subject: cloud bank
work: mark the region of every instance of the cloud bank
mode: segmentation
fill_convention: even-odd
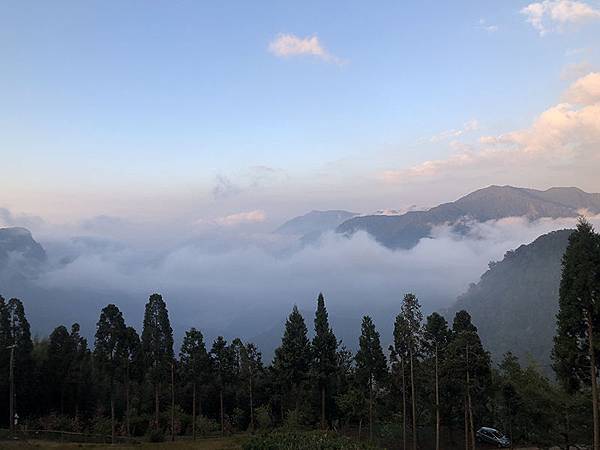
[[[391,329],[393,317],[405,292],[415,292],[420,298],[425,312],[446,307],[485,271],[489,262],[502,259],[505,252],[552,230],[575,227],[575,219],[528,221],[522,218],[509,218],[501,220],[470,224],[470,231],[465,235],[456,234],[449,226],[436,227],[431,238],[422,239],[417,246],[409,250],[391,250],[381,246],[362,231],[349,238],[329,232],[315,245],[301,246],[287,237],[246,233],[241,228],[233,234],[212,230],[203,235],[185,239],[168,250],[147,241],[145,247],[107,238],[58,239],[51,244],[42,242],[48,251],[52,267],[35,281],[35,287],[43,296],[25,298],[36,332],[58,325],[53,320],[64,320],[72,315],[80,321],[89,320],[88,333],[93,333],[93,324],[101,307],[110,302],[118,303],[134,322],[141,318],[144,303],[151,292],[161,292],[166,299],[177,336],[181,336],[185,328],[193,326],[232,337],[237,334],[247,338],[260,335],[283,319],[295,303],[304,311],[312,311],[317,293],[324,292],[332,316],[356,319],[371,313],[383,330]],[[47,309],[48,304],[52,306],[50,313],[58,318],[52,320]],[[600,217],[593,217],[593,223],[600,226]],[[352,333],[360,331],[352,329],[343,332]]]

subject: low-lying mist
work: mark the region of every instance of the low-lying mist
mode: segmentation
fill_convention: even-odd
[[[307,314],[307,325],[312,328],[312,314],[318,292],[324,293],[333,325],[351,348],[358,333],[360,319],[363,314],[372,315],[383,334],[390,330],[404,292],[413,292],[419,297],[425,314],[448,307],[471,283],[477,281],[491,261],[500,260],[506,252],[553,230],[575,227],[576,219],[543,219],[531,222],[524,218],[508,218],[484,223],[470,223],[467,234],[458,234],[449,226],[435,227],[431,238],[423,239],[411,250],[391,250],[382,246],[365,233],[359,232],[349,238],[332,232],[325,234],[315,243],[301,247],[297,240],[275,234],[213,229],[191,236],[186,236],[168,246],[154,236],[142,242],[97,235],[67,238],[46,233],[40,241],[48,252],[49,266],[27,289],[14,292],[23,296],[34,332],[45,334],[60,323],[79,321],[88,336],[92,336],[100,309],[108,303],[116,303],[124,312],[127,321],[137,327],[141,326],[144,304],[151,293],[160,292],[166,300],[176,337],[180,339],[185,329],[192,326],[202,329],[210,340],[217,334],[256,340],[268,355],[277,342],[283,321],[294,303]],[[600,225],[600,217],[593,217],[592,222]]]

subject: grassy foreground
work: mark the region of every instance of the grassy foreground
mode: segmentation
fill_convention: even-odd
[[[49,441],[42,441],[32,440],[28,442],[18,441],[0,441],[0,450],[24,450],[29,449],[41,450],[50,449],[54,450],[63,449],[75,449],[82,448],[100,450],[188,450],[226,450],[241,449],[241,443],[244,438],[236,437],[227,437],[223,438],[200,439],[196,441],[182,441],[158,443],[124,444],[93,444],[65,443]]]

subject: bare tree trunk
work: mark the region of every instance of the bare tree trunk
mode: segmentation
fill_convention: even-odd
[[[253,389],[252,376],[250,376],[249,382],[249,386],[250,406],[250,416],[251,430],[253,434],[255,431],[254,417],[253,400]]]
[[[159,425],[159,393],[160,387],[159,383],[156,383],[155,386],[155,427],[158,431]]]
[[[435,353],[435,390],[436,412],[436,450],[440,450],[440,414],[439,393],[439,382],[438,359],[438,346],[436,342]]]
[[[9,380],[10,385],[9,392],[10,397],[9,400],[9,408],[10,414],[9,421],[11,436],[15,431],[15,393],[14,368],[14,362],[15,344],[11,345],[10,357]]]
[[[465,450],[469,450],[469,430],[468,419],[467,404],[466,395],[463,400],[464,410],[464,432],[465,446]]]
[[[402,381],[402,393],[403,415],[403,450],[406,450],[406,388],[405,377],[404,358],[401,359]]]
[[[468,407],[469,416],[469,420],[471,439],[472,450],[475,450],[475,442],[474,427],[472,409],[472,405],[470,393],[470,384],[469,361],[469,348],[467,343],[466,350],[466,387]]]
[[[411,347],[410,352],[410,360],[411,382],[411,389],[412,411],[412,434],[413,432],[412,446],[413,450],[417,450],[417,438],[416,415],[416,408],[415,387],[414,382],[413,359],[413,353]]]
[[[323,385],[321,388],[321,429],[325,431],[325,388]]]
[[[362,423],[363,421],[362,416],[359,420],[358,437],[359,442],[361,438],[362,427]]]
[[[373,418],[372,413],[372,391],[373,393],[372,384],[372,376],[371,374],[369,381],[369,440],[373,441],[372,440],[373,436],[372,429]]]
[[[111,417],[111,442],[114,446],[115,442],[115,415],[114,394],[114,384],[111,378],[110,389],[110,395]]]
[[[566,401],[565,404],[565,426],[566,430],[565,435],[565,448],[568,450],[570,449],[570,422],[569,418],[568,405]],[[512,448],[512,429],[511,431],[511,450]]]
[[[194,380],[193,385],[193,394],[192,415],[192,429],[193,439],[195,442],[196,438],[196,383]]]
[[[220,411],[221,431],[221,436],[224,436],[224,419],[223,400],[223,391],[221,387],[219,394],[220,398]]]
[[[595,351],[593,339],[593,330],[591,313],[588,311],[587,315],[588,335],[591,377],[592,400],[593,408],[593,443],[594,441],[593,450],[600,450],[600,435],[598,411],[598,395],[597,378],[595,358]]]
[[[127,362],[126,375],[125,389],[126,405],[126,432],[128,437],[131,437],[130,428],[130,381],[129,366],[129,362]]]
[[[468,393],[468,404],[469,416],[470,430],[471,438],[472,450],[475,450],[475,437],[474,426],[472,408],[470,393]]]
[[[175,442],[174,414],[175,402],[174,379],[174,363],[171,363],[171,440]]]

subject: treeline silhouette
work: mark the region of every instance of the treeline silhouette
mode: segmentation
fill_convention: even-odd
[[[600,327],[599,306],[591,300],[578,309],[583,297],[573,290],[590,288],[576,281],[582,276],[595,276],[595,283],[600,283],[600,238],[584,220],[573,234],[563,262],[559,320],[554,355],[559,383],[546,377],[533,360],[522,363],[508,352],[497,365],[492,362],[467,311],[458,311],[450,324],[437,312],[424,318],[416,295],[406,294],[400,304],[392,335],[384,338],[392,344],[386,349],[371,317],[363,317],[357,353],[351,352],[337,339],[329,322],[324,296],[318,295],[313,323],[315,336],[310,340],[306,322],[295,305],[287,319],[284,333],[271,364],[263,363],[259,349],[253,343],[235,339],[228,343],[222,336],[207,344],[200,329],[188,329],[176,355],[167,306],[161,295],[152,294],[146,304],[141,334],[127,324],[119,308],[112,303],[102,309],[91,346],[81,335],[78,324],[57,327],[47,338],[33,341],[22,301],[0,297],[0,398],[13,400],[12,408],[19,418],[18,427],[102,433],[114,436],[149,436],[150,440],[173,439],[182,434],[200,436],[286,429],[291,430],[326,429],[383,444],[391,442],[403,448],[475,448],[476,430],[482,426],[498,427],[516,442],[543,444],[589,442],[593,433],[591,390],[595,389],[595,342],[591,331]],[[8,402],[2,401],[1,425],[11,424]]]
[[[323,296],[319,294],[314,321],[314,339],[309,340],[307,326],[296,306],[286,321],[284,335],[271,365],[264,365],[256,345],[236,339],[229,343],[219,336],[208,349],[201,332],[191,327],[186,333],[177,358],[174,352],[173,338],[166,304],[160,295],[154,293],[147,302],[141,336],[133,327],[128,327],[117,306],[110,304],[103,309],[98,320],[94,343],[91,348],[75,323],[70,330],[59,325],[47,339],[32,341],[22,301],[0,299],[0,353],[2,372],[2,398],[9,398],[10,346],[14,343],[15,410],[22,426],[123,435],[174,435],[185,434],[200,435],[271,429],[276,426],[330,428],[378,439],[390,434],[403,441],[408,449],[420,439],[429,442],[443,434],[443,440],[472,440],[476,427],[493,424],[522,441],[552,440],[569,431],[567,424],[574,430],[579,427],[575,418],[585,402],[571,402],[533,366],[525,368],[509,353],[495,370],[467,311],[458,311],[450,328],[443,317],[435,312],[423,321],[418,300],[412,293],[405,296],[395,323],[389,351],[385,352],[373,321],[367,315],[363,319],[357,354],[353,354],[337,340],[330,326]],[[9,424],[9,409],[2,411],[3,424]]]

